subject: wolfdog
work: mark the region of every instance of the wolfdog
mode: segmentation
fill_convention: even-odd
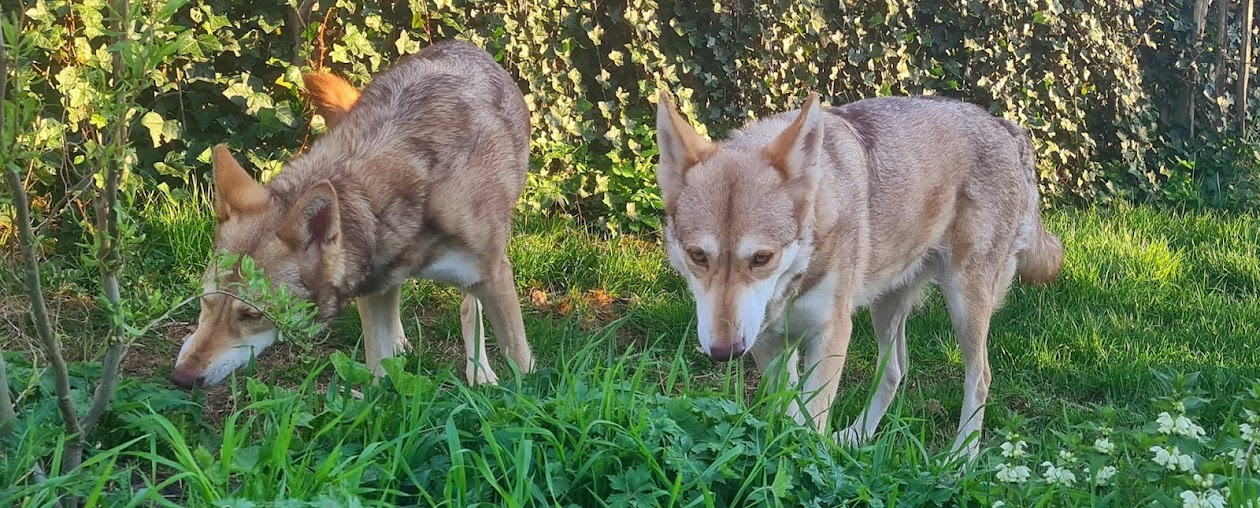
[[[795,403],[788,411],[802,425],[809,419],[823,432],[848,352],[854,310],[868,306],[878,340],[882,374],[871,403],[854,423],[834,436],[843,443],[860,443],[872,436],[907,371],[905,324],[928,283],[940,286],[965,363],[961,418],[953,450],[975,455],[980,431],[991,378],[986,341],[992,315],[1003,300],[1016,272],[1027,283],[1048,283],[1057,278],[1063,266],[1063,247],[1042,223],[1031,140],[1024,129],[968,103],[933,96],[875,98],[824,110],[816,93],[809,93],[803,108],[753,122],[716,144],[697,133],[662,91],[658,106],[659,184],[666,214],[665,246],[670,264],[685,277],[695,301],[701,350],[722,362],[749,352],[763,372],[783,352],[789,383],[798,384],[798,350],[805,359],[806,416]]]
[[[483,306],[499,343],[522,373],[534,367],[506,250],[513,215],[528,172],[530,126],[524,98],[511,77],[484,50],[463,42],[443,42],[399,62],[360,91],[342,79],[327,73],[308,74],[304,80],[317,108],[331,128],[306,153],[290,161],[266,188],[254,181],[221,144],[213,149],[214,209],[218,222],[213,249],[251,256],[272,282],[315,304],[317,322],[327,322],[355,300],[361,317],[366,363],[380,377],[380,361],[408,347],[400,317],[401,285],[411,276],[456,285],[465,295],[460,309],[469,383],[497,383],[487,359],[481,324]],[[239,266],[223,274],[213,262],[206,269],[199,324],[182,346],[170,380],[179,386],[215,385],[277,340],[277,329],[261,309],[219,287],[219,281],[240,281]]]

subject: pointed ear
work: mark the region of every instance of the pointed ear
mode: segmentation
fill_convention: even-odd
[[[683,184],[686,171],[707,158],[716,150],[717,146],[699,134],[679,113],[670,99],[666,91],[662,90],[658,98],[657,129],[657,139],[659,154],[657,178],[667,214],[672,214],[675,200]]]
[[[287,214],[277,234],[281,240],[296,250],[301,250],[313,245],[321,249],[340,243],[340,220],[337,194],[328,180],[323,180],[308,190]]]
[[[225,145],[219,144],[212,149],[212,163],[214,186],[216,217],[221,224],[234,216],[260,211],[270,203],[266,191],[238,163]]]
[[[303,80],[311,100],[314,104],[318,112],[326,121],[329,128],[334,127],[340,123],[358,100],[360,95],[359,90],[343,79],[331,73],[321,72],[317,73],[310,73],[303,75]]]
[[[823,124],[820,117],[819,95],[815,92],[810,92],[796,119],[782,133],[763,149],[763,153],[767,159],[783,177],[785,182],[799,179],[803,177],[810,179],[814,177],[811,173],[816,173],[816,163],[820,153],[823,141]]]

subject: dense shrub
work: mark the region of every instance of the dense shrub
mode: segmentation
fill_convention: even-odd
[[[175,25],[154,27],[153,36],[181,42],[152,72],[153,87],[133,135],[140,176],[182,189],[208,172],[208,147],[224,140],[236,146],[265,178],[310,140],[309,109],[301,98],[299,73],[313,67],[329,68],[360,84],[404,54],[414,53],[433,41],[457,36],[485,46],[519,79],[533,113],[536,166],[525,201],[526,209],[575,213],[633,230],[654,226],[660,205],[654,184],[654,95],[662,87],[679,96],[683,112],[719,135],[742,121],[797,106],[807,89],[818,90],[832,105],[883,94],[939,93],[973,101],[1032,129],[1039,153],[1043,190],[1050,197],[1084,202],[1123,198],[1229,205],[1250,202],[1247,178],[1256,165],[1256,150],[1241,135],[1219,131],[1221,112],[1233,98],[1213,92],[1195,102],[1200,125],[1192,138],[1167,104],[1180,101],[1209,71],[1216,54],[1191,45],[1189,14],[1173,1],[985,2],[903,1],[816,2],[684,2],[625,0],[594,3],[560,0],[519,3],[452,0],[363,3],[349,1],[268,3],[197,0],[180,7]],[[74,156],[86,135],[104,120],[91,116],[97,84],[82,80],[84,66],[108,65],[103,1],[40,0],[27,7],[26,33],[39,55],[17,65],[21,82],[44,78],[29,94],[60,98],[22,140],[34,160],[31,170],[53,202],[74,182]],[[1239,39],[1233,23],[1225,47]]]

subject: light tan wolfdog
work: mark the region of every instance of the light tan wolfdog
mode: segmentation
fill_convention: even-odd
[[[462,42],[434,44],[376,77],[361,93],[332,74],[306,75],[308,91],[332,129],[313,144],[307,153],[288,162],[282,172],[265,188],[252,179],[221,144],[212,151],[217,222],[215,249],[251,256],[271,279],[318,306],[317,320],[324,323],[356,300],[362,322],[366,362],[379,377],[381,361],[407,347],[399,311],[401,283],[414,276],[456,285],[464,294],[461,314],[469,383],[497,382],[487,360],[481,323],[482,304],[500,344],[517,367],[526,373],[534,368],[506,250],[513,215],[528,169],[529,120],[522,94],[510,76],[484,50]],[[171,380],[180,386],[215,385],[276,340],[275,326],[249,305],[223,293],[203,297],[197,330],[184,340]],[[205,275],[206,293],[215,292],[216,268],[212,262]],[[239,274],[229,273],[226,280],[239,280]]]
[[[658,107],[659,183],[667,216],[664,230],[669,261],[685,277],[696,301],[699,340],[702,350],[717,360],[729,360],[749,351],[762,371],[785,349],[787,336],[800,338],[807,376],[802,389],[810,398],[804,406],[817,429],[823,431],[847,354],[854,310],[868,305],[879,343],[880,364],[886,366],[872,401],[855,423],[835,436],[840,442],[857,443],[870,438],[885,413],[907,369],[905,323],[927,283],[936,281],[941,287],[965,363],[964,392],[956,452],[966,443],[973,457],[978,445],[967,437],[981,429],[990,380],[986,341],[992,314],[1003,299],[1015,272],[1026,282],[1048,283],[1058,277],[1063,261],[1062,245],[1042,224],[1031,142],[1024,130],[971,104],[935,97],[869,99],[825,110],[811,92],[803,108],[751,123],[716,145],[697,133],[662,92]],[[796,347],[785,360],[790,383],[798,382]],[[790,411],[800,423],[806,420],[795,403]]]

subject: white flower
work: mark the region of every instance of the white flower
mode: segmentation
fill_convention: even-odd
[[[1257,429],[1250,424],[1244,423],[1239,426],[1242,439],[1245,441],[1254,443],[1260,440],[1260,432],[1257,432]]]
[[[1170,435],[1180,435],[1197,439],[1205,435],[1205,430],[1183,414],[1175,417],[1166,412],[1162,412],[1157,418],[1156,422],[1159,426],[1158,430],[1161,434]]]
[[[1174,420],[1168,412],[1161,412],[1158,416],[1156,422],[1159,426],[1158,431],[1162,434],[1167,435],[1171,433],[1174,424]]]
[[[1065,450],[1060,450],[1058,454],[1060,459],[1065,462],[1069,463],[1075,461],[1076,457],[1071,451]]]
[[[1153,446],[1148,450],[1155,454],[1153,461],[1159,465],[1163,466],[1170,470],[1175,471],[1179,470],[1184,471],[1189,471],[1193,469],[1193,458],[1188,455],[1180,453],[1177,447],[1174,446],[1171,450],[1158,446]]]
[[[1196,424],[1190,419],[1183,415],[1179,415],[1174,422],[1173,432],[1180,435],[1196,439],[1202,438],[1205,434],[1205,430],[1200,426]]]
[[[1076,482],[1076,476],[1071,470],[1065,467],[1061,468],[1054,465],[1047,460],[1040,465],[1048,469],[1043,473],[1043,477],[1049,484],[1061,484],[1069,486]]]
[[[1209,489],[1199,493],[1188,490],[1184,491],[1180,494],[1183,508],[1225,508],[1225,498],[1221,493],[1215,489]]]
[[[1256,424],[1260,424],[1260,414],[1259,414],[1248,409],[1243,409],[1248,423]]]
[[[1103,454],[1110,454],[1116,447],[1108,438],[1104,437],[1096,440],[1094,444],[1094,449]]]
[[[1006,441],[1000,446],[1002,450],[1002,456],[1010,458],[1019,458],[1027,455],[1026,450],[1027,443],[1021,440],[1016,442]]]
[[[1006,505],[1004,501],[999,500],[997,501],[996,501],[992,504],[992,508],[1004,508]]]
[[[1218,456],[1228,459],[1229,463],[1236,468],[1241,469],[1246,465],[1246,453],[1242,450],[1235,449],[1221,454]]]
[[[1118,472],[1117,468],[1109,465],[1104,467],[1098,471],[1094,477],[1095,484],[1100,486],[1107,485],[1110,481]],[[1086,473],[1089,474],[1089,469],[1086,467]]]
[[[1181,401],[1175,401],[1173,404],[1174,410],[1180,413],[1184,413],[1185,411],[1185,407],[1183,402]]]
[[[1153,446],[1148,450],[1155,454],[1153,460],[1157,465],[1166,466],[1172,461],[1170,452],[1165,448],[1158,446]]]
[[[1247,454],[1246,450],[1236,449],[1220,454],[1225,458],[1229,459],[1229,463],[1239,470],[1243,470],[1247,468]],[[1260,470],[1260,453],[1252,457],[1252,470]]]
[[[1205,477],[1201,475],[1196,473],[1193,477],[1194,480],[1200,487],[1207,488],[1212,486],[1214,478],[1214,474],[1209,474]]]
[[[1026,466],[1021,465],[1017,466],[1012,466],[1006,463],[1002,463],[997,466],[997,470],[996,476],[998,480],[1007,483],[1026,483],[1031,475],[1030,469]]]

